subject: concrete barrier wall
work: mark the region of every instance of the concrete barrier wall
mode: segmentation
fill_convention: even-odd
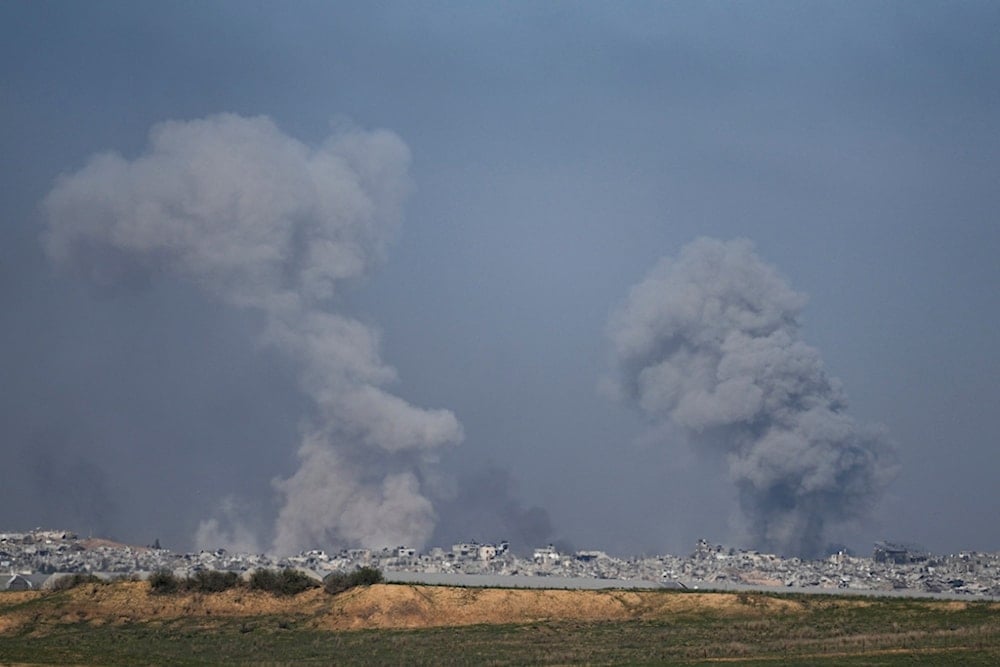
[[[483,575],[384,571],[385,581],[392,583],[417,583],[437,585],[473,587],[486,587],[599,590],[604,589],[661,589],[681,586],[641,580],[600,579],[594,578],[509,575]]]

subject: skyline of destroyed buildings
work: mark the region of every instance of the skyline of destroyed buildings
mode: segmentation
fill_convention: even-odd
[[[728,548],[701,539],[690,556],[663,555],[619,558],[594,549],[563,553],[551,544],[533,549],[529,558],[516,556],[506,541],[484,544],[475,541],[453,544],[450,550],[435,546],[422,553],[409,546],[380,549],[346,549],[332,555],[318,548],[283,557],[218,550],[176,554],[168,549],[124,545],[105,540],[80,538],[70,531],[39,530],[0,533],[0,591],[10,586],[41,588],[61,574],[92,573],[106,578],[143,576],[165,569],[184,577],[201,570],[224,570],[246,574],[261,568],[296,568],[319,580],[330,574],[369,565],[381,569],[389,582],[396,573],[400,580],[431,583],[460,582],[470,585],[534,585],[559,581],[554,587],[592,587],[595,581],[611,587],[735,588],[786,589],[822,592],[893,594],[949,595],[1000,598],[1000,553],[966,552],[936,556],[911,546],[877,541],[871,557],[861,557],[842,552],[817,560],[787,558],[751,550]]]

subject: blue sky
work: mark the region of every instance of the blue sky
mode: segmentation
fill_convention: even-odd
[[[189,282],[159,275],[140,285],[96,286],[52,265],[39,242],[47,223],[41,204],[61,176],[79,171],[93,154],[112,151],[132,160],[146,151],[150,127],[167,120],[190,121],[219,113],[269,117],[282,132],[307,145],[319,145],[334,127],[387,128],[410,149],[413,192],[405,202],[400,229],[376,266],[341,292],[333,307],[381,332],[381,359],[399,372],[391,391],[417,406],[451,410],[464,427],[464,442],[442,452],[436,468],[460,485],[488,469],[515,509],[498,520],[484,502],[481,541],[534,507],[548,513],[547,539],[618,553],[688,550],[701,535],[722,543],[740,534],[735,492],[721,462],[698,455],[680,435],[654,437],[644,416],[599,390],[612,370],[607,320],[655,263],[700,236],[748,239],[793,289],[807,294],[802,334],[844,386],[853,419],[884,425],[899,448],[900,472],[869,520],[829,535],[863,552],[878,538],[918,542],[934,550],[1000,549],[996,471],[1000,469],[1000,357],[996,353],[1000,183],[1000,8],[991,3],[295,3],[7,2],[0,6],[0,300],[0,371],[6,384],[1,409],[5,461],[25,471],[0,490],[0,521],[11,528],[49,525],[189,548],[199,523],[227,498],[271,521],[278,509],[272,480],[293,474],[303,415],[310,411],[290,364],[258,341],[258,314],[218,304]],[[454,539],[443,504],[436,537]]]

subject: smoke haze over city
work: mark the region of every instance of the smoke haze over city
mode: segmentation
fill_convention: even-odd
[[[429,4],[97,3],[7,2],[0,9],[0,142],[5,158],[0,165],[0,367],[5,382],[0,414],[7,474],[0,490],[0,528],[50,526],[181,550],[212,547],[264,551],[509,540],[516,551],[551,542],[618,553],[688,552],[699,539],[812,557],[837,544],[866,552],[877,538],[917,542],[933,550],[1000,550],[995,472],[1000,466],[1000,357],[995,354],[1000,276],[1000,48],[994,36],[1000,10],[990,3],[793,4],[473,5]]]
[[[894,473],[893,447],[879,428],[861,428],[845,413],[846,403],[838,384],[826,375],[817,351],[800,341],[798,315],[804,301],[774,270],[759,259],[748,242],[701,238],[684,247],[678,259],[665,258],[632,290],[626,304],[613,319],[611,333],[620,373],[619,394],[650,417],[677,426],[692,445],[720,450],[726,456],[729,474],[738,490],[746,543],[771,552],[821,556],[825,529],[830,521],[860,520],[875,505]],[[676,438],[665,438],[673,446]]]

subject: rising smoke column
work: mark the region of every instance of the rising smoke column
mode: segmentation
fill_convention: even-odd
[[[542,507],[525,505],[518,490],[516,481],[509,471],[495,466],[488,466],[477,471],[467,472],[450,484],[450,493],[441,493],[435,504],[441,519],[432,538],[434,544],[451,544],[467,540],[481,541],[508,540],[513,551],[529,555],[532,548],[557,541],[550,515]]]
[[[800,341],[798,315],[805,302],[804,296],[792,290],[775,270],[758,258],[749,242],[701,238],[684,247],[677,258],[665,258],[634,288],[609,325],[620,396],[654,420],[678,425],[694,445],[726,452],[730,476],[738,488],[741,509],[748,522],[749,538],[760,548],[805,556],[817,555],[824,545],[825,530],[830,524],[862,518],[878,499],[895,472],[894,449],[881,429],[859,426],[845,412],[845,399],[837,381],[827,376],[817,350]]]
[[[302,388],[314,405],[298,449],[299,469],[288,479],[275,481],[282,503],[273,541],[273,550],[284,554],[308,547],[422,545],[434,529],[435,512],[422,486],[421,471],[438,448],[461,441],[462,429],[451,411],[418,409],[382,388],[395,380],[395,371],[380,360],[378,334],[359,321],[330,310],[341,284],[364,275],[381,257],[398,224],[402,202],[410,189],[408,149],[392,132],[342,129],[314,147],[283,134],[268,118],[223,114],[186,122],[164,122],[152,128],[147,152],[132,161],[112,152],[93,156],[81,170],[61,177],[42,204],[49,223],[42,242],[50,259],[102,284],[166,275],[190,281],[220,303],[261,313],[265,323],[260,339],[285,354],[297,367]],[[256,541],[227,504],[221,518],[207,520],[199,530],[198,541],[218,540],[246,547]]]

